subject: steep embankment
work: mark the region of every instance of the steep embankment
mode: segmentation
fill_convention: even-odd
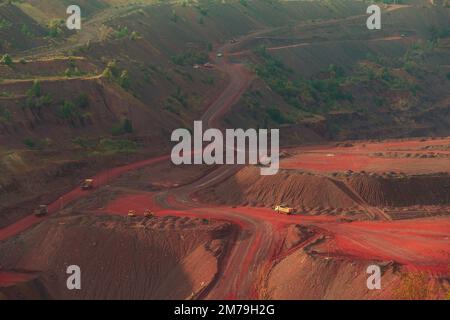
[[[47,33],[46,28],[40,25],[31,17],[14,5],[3,1],[0,5],[0,55],[13,52],[18,51],[45,44],[47,42],[43,38]]]
[[[5,146],[21,143],[26,138],[37,139],[48,139],[66,143],[72,139],[81,136],[93,136],[110,135],[115,126],[120,126],[124,119],[130,120],[136,133],[144,135],[153,133],[160,134],[163,129],[169,129],[177,123],[170,114],[150,108],[116,85],[99,77],[92,77],[68,79],[58,78],[39,81],[39,86],[33,85],[33,81],[28,80],[6,81],[0,85],[0,90],[9,93],[7,97],[1,98],[2,112],[7,112],[8,118],[0,122],[0,142]],[[151,119],[152,125],[148,126]]]
[[[306,207],[308,212],[313,209],[330,211],[335,208],[346,208],[353,207],[357,205],[350,195],[336,185],[334,181],[327,177],[323,176],[319,176],[301,172],[284,170],[273,176],[260,176],[260,168],[254,167],[245,167],[234,176],[213,188],[200,192],[200,198],[205,201],[214,201],[231,205],[261,205],[270,207],[282,203],[301,209]]]
[[[51,298],[66,299],[184,299],[196,297],[214,278],[218,269],[218,261],[226,248],[231,226],[223,223],[206,223],[200,219],[170,217],[145,219],[139,218],[97,216],[95,217],[71,217],[49,220],[20,236],[20,246],[16,240],[3,242],[0,246],[0,259],[4,268],[18,268],[42,273],[42,283]],[[79,265],[82,272],[82,290],[69,291],[66,287],[66,268],[70,265]],[[21,291],[24,298],[33,298],[19,288],[13,290]]]
[[[450,176],[446,174],[438,175],[438,174],[433,175],[411,176],[393,178],[379,176],[357,175],[348,179],[348,183],[368,204],[376,206],[396,206],[429,205],[448,204],[450,200]]]
[[[378,299],[393,298],[393,290],[398,282],[399,274],[394,273],[392,266],[384,268],[382,278],[383,290],[368,290],[366,283],[367,279],[366,269],[369,263],[365,261],[354,261],[342,259],[326,259],[323,257],[314,257],[301,250],[298,250],[293,253],[284,259],[273,268],[268,276],[266,289],[271,299]]]

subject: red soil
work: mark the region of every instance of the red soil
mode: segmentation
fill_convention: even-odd
[[[11,272],[0,271],[0,286],[3,287],[7,287],[14,284],[22,282],[26,282],[31,280],[36,277],[35,276],[31,274],[30,274]]]
[[[430,154],[430,151],[423,149],[429,146],[446,146],[450,145],[450,138],[444,138],[446,139],[421,141],[417,140],[396,141],[379,143],[356,143],[350,147],[321,146],[297,148],[290,150],[294,155],[281,161],[280,167],[287,169],[298,169],[309,170],[315,172],[335,172],[352,170],[353,171],[380,172],[393,171],[417,174],[422,174],[433,172],[446,172],[450,171],[449,150],[432,150],[433,153],[443,154],[443,158],[434,158],[398,157],[392,158],[375,155],[379,153],[387,154],[385,153],[417,154],[421,155],[426,154]]]
[[[167,155],[161,157],[153,158],[135,163],[115,168],[99,174],[93,177],[95,181],[95,187],[100,187],[105,185],[115,178],[128,171],[138,169],[145,166],[169,159]],[[0,241],[5,240],[10,237],[14,236],[39,223],[43,219],[30,214],[30,215],[0,230]],[[85,196],[87,193],[79,188],[77,188],[60,197],[60,199],[48,205],[49,215],[53,214],[66,205]]]

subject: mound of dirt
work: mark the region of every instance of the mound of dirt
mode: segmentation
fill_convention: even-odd
[[[347,208],[357,206],[351,195],[339,186],[337,182],[327,177],[307,174],[298,171],[282,170],[277,175],[271,176],[260,176],[260,168],[248,166],[244,168],[235,175],[214,188],[209,189],[201,192],[199,196],[202,200],[231,205],[258,205],[271,207],[277,204],[285,204],[297,208],[318,208],[322,210],[334,208]]]
[[[407,206],[420,204],[425,205],[442,204],[446,204],[450,203],[450,175],[428,175],[399,177],[393,178],[381,176],[355,175],[348,178],[348,184],[367,202],[371,205],[378,206]]]
[[[385,271],[382,277],[383,290],[368,290],[366,284],[367,275],[365,269],[370,263],[366,264],[363,262],[352,262],[347,260],[327,259],[313,257],[301,250],[298,250],[287,257],[273,268],[268,278],[267,284],[270,297],[274,299],[365,299],[388,298],[392,296],[392,292],[398,277],[391,268]]]
[[[218,263],[227,245],[226,238],[232,230],[230,224],[224,223],[205,222],[201,219],[183,218],[167,216],[162,218],[131,218],[112,216],[103,216],[87,217],[76,216],[48,220],[20,236],[20,240],[9,240],[0,245],[0,260],[5,268],[39,272],[43,274],[42,285],[48,292],[50,297],[55,299],[187,299],[196,297],[214,280],[218,270]],[[78,265],[81,269],[81,281],[82,289],[71,291],[66,288],[67,275],[66,270],[69,265]],[[33,296],[23,296],[28,299]]]
[[[27,274],[12,272],[4,272],[0,271],[0,300],[4,300],[37,299],[49,299],[48,293],[44,287],[41,280],[38,275],[34,274]]]

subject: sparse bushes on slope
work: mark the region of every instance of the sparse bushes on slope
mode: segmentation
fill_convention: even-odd
[[[131,87],[131,83],[128,71],[123,69],[119,76],[119,70],[115,61],[110,61],[102,74],[103,75],[101,76],[110,81],[116,81],[120,86],[126,90],[130,89]]]
[[[79,77],[84,75],[85,73],[79,70],[74,61],[72,60],[69,61],[69,66],[65,71],[65,76],[68,77]]]
[[[198,64],[203,64],[207,62],[208,60],[208,54],[205,52],[200,52],[192,50],[188,50],[188,51],[171,57],[171,61],[175,64],[182,66]]]
[[[112,129],[112,134],[115,135],[120,135],[129,133],[133,133],[134,129],[133,128],[132,121],[127,118],[125,118],[120,125],[117,126]]]
[[[0,107],[0,123],[5,123],[10,121],[12,117],[11,112],[7,109],[1,106]]]
[[[52,19],[48,24],[48,33],[49,37],[54,38],[58,37],[63,31],[64,22],[66,22],[64,20],[60,19]]]
[[[337,66],[332,65],[326,70],[327,78],[301,79],[292,80],[294,75],[292,70],[288,68],[279,60],[267,53],[264,47],[260,47],[255,53],[262,59],[262,63],[255,68],[258,75],[278,94],[290,105],[300,110],[313,113],[319,113],[327,112],[335,107],[339,102],[344,101],[351,102],[353,98],[350,93],[348,93],[341,87],[345,79],[343,69]]]
[[[37,79],[36,81],[34,81],[32,86],[26,93],[27,98],[26,99],[25,104],[25,108],[31,109],[32,111],[35,110],[40,111],[42,107],[46,107],[50,105],[52,101],[51,97],[48,95],[43,95],[42,92],[40,83]]]
[[[132,153],[136,152],[137,148],[137,146],[135,142],[128,140],[119,140],[105,139],[101,139],[98,145],[99,150],[104,153],[110,154],[121,153]]]

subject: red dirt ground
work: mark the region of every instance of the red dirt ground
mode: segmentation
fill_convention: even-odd
[[[424,174],[434,172],[450,172],[450,151],[448,147],[450,144],[450,138],[443,138],[445,139],[420,141],[416,140],[396,141],[379,143],[357,142],[352,147],[322,146],[295,148],[291,149],[293,156],[281,160],[280,167],[287,169],[300,169],[327,173],[352,170],[353,171],[379,172],[392,171],[419,174]],[[442,155],[442,158],[420,158],[399,156],[390,158],[377,155],[378,154],[417,154],[421,155],[434,154]],[[427,150],[423,148],[440,146],[447,147],[447,149]]]

